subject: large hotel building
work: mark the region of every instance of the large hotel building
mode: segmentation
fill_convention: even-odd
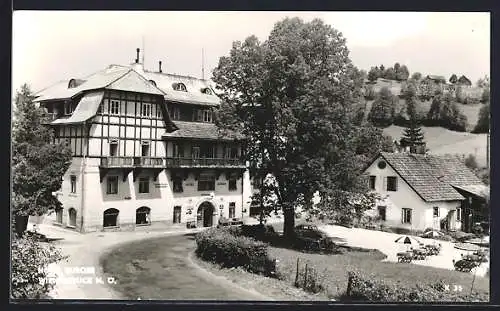
[[[56,141],[65,141],[71,148],[73,157],[71,165],[64,176],[61,190],[56,193],[64,208],[55,212],[53,221],[62,226],[82,232],[123,229],[136,229],[146,226],[161,226],[170,225],[206,227],[216,225],[220,217],[231,218],[242,218],[250,213],[252,187],[246,163],[242,159],[242,145],[237,135],[221,134],[214,123],[213,109],[219,105],[220,100],[207,80],[185,76],[163,73],[160,61],[158,71],[144,70],[137,48],[137,58],[131,66],[112,65],[83,79],[73,78],[56,84],[37,93],[36,101],[46,110],[47,117],[44,123],[54,129]]]

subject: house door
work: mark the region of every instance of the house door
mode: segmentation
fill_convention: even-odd
[[[181,221],[181,206],[175,206],[174,209],[173,222],[176,223],[180,223]]]
[[[450,210],[447,216],[448,230],[452,230],[452,231],[456,230],[456,210]]]
[[[213,218],[214,208],[212,204],[208,202],[203,202],[199,207],[197,213],[197,227],[211,227],[213,224]]]

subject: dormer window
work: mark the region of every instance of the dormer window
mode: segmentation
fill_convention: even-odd
[[[156,87],[157,86],[155,81],[153,80],[149,80],[150,83]]]
[[[211,89],[207,87],[208,88],[204,88],[200,91],[203,93],[207,95],[213,95],[213,93]]]
[[[73,88],[77,86],[76,80],[75,79],[71,79],[68,84],[68,88]]]
[[[182,83],[174,83],[172,86],[174,90],[178,91],[182,91],[187,92],[187,90],[186,86]]]
[[[213,120],[212,115],[212,111],[208,109],[197,109],[199,110],[195,110],[194,119],[195,121],[199,122],[212,123]]]

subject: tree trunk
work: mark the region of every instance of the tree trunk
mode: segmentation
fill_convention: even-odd
[[[30,216],[15,216],[14,220],[15,222],[15,230],[18,236],[22,236],[25,231],[26,231],[28,223],[29,217]]]
[[[293,207],[289,206],[285,206],[284,209],[284,237],[287,239],[292,239],[294,234],[295,220],[295,212]]]

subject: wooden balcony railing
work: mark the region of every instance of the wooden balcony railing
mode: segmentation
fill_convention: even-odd
[[[219,158],[185,158],[168,157],[166,160],[166,167],[238,167],[245,166],[245,162],[241,159]]]
[[[101,166],[104,167],[110,168],[111,167],[132,167],[134,163],[134,157],[116,157],[115,156],[111,157],[101,158]]]
[[[42,116],[41,120],[41,124],[49,124],[53,121],[57,119],[57,114],[55,113],[44,113]]]
[[[158,157],[134,157],[134,166],[149,167],[164,167],[164,158]]]

